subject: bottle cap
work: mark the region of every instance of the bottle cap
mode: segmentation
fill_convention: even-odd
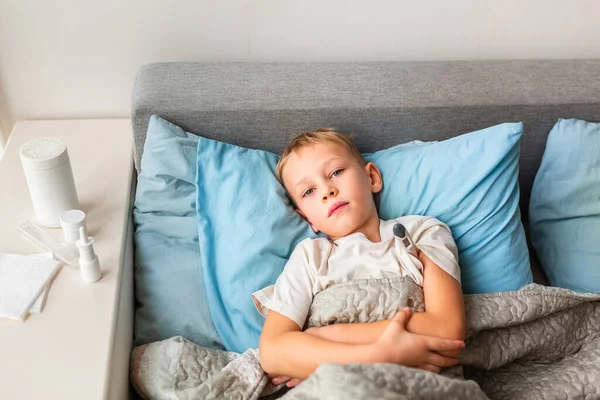
[[[60,223],[66,243],[69,244],[74,244],[80,237],[79,229],[86,226],[86,215],[83,211],[74,209],[66,211],[60,215]]]
[[[85,226],[79,227],[79,236],[76,242],[76,246],[80,248],[80,259],[89,254],[94,254],[92,244],[93,246],[94,240],[92,237],[87,236],[87,231]],[[88,252],[84,252],[81,250],[88,250]]]
[[[42,170],[48,170],[59,166],[66,162],[69,158],[66,145],[60,140],[56,138],[45,137],[31,140],[22,145],[19,151],[23,166],[28,169],[41,171]]]

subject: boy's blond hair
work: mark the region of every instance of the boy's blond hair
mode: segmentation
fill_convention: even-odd
[[[276,177],[283,185],[283,180],[282,176],[283,170],[290,156],[307,146],[324,143],[330,143],[340,145],[349,150],[351,155],[364,166],[366,162],[354,143],[351,136],[345,135],[336,131],[332,128],[320,128],[311,132],[304,132],[294,138],[292,141],[283,152],[280,159],[277,164],[276,169]]]

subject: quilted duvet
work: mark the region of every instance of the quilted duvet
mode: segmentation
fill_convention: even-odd
[[[600,399],[600,295],[574,292],[569,290],[530,284],[517,291],[464,296],[467,321],[467,345],[459,357],[460,365],[443,371],[439,374],[392,364],[324,364],[298,386],[288,391],[282,391],[272,385],[258,363],[258,349],[251,349],[241,354],[203,348],[179,336],[133,349],[130,372],[133,384],[140,395],[147,399],[255,399],[266,396],[287,399],[538,399]],[[318,294],[313,301],[307,326],[320,326],[337,322],[368,322],[389,318],[408,303],[416,313],[423,310],[422,295],[407,278],[386,280],[364,280],[335,285]]]

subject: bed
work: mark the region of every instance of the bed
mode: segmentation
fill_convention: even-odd
[[[334,127],[343,132],[353,133],[358,147],[363,153],[372,153],[412,141],[438,142],[510,121],[521,121],[523,132],[517,147],[518,169],[518,208],[531,280],[542,287],[551,286],[531,241],[529,212],[533,186],[547,143],[549,133],[561,117],[600,122],[600,60],[544,60],[538,61],[508,60],[497,61],[322,63],[160,63],[145,65],[137,73],[132,96],[132,119],[135,147],[135,162],[138,173],[158,167],[145,152],[155,149],[145,142],[155,115],[180,129],[178,141],[188,140],[194,135],[247,148],[280,153],[290,139],[300,132],[322,127]],[[168,254],[170,241],[160,244],[161,266],[147,267],[152,257],[144,250],[150,241],[136,240],[136,321],[135,347],[179,337],[172,346],[185,347],[188,340],[219,352],[215,357],[225,366],[236,358],[225,351],[222,332],[212,327],[194,328],[217,312],[205,304],[205,297],[198,297],[210,276],[196,276],[196,266],[172,266],[183,259]],[[156,211],[158,216],[170,215],[173,231],[193,232],[197,222],[194,209],[169,211],[169,201],[164,201]],[[160,196],[161,188],[137,194],[134,218],[137,214],[136,239],[147,225],[139,219],[149,214],[144,197]],[[192,243],[187,249],[198,254],[185,258],[186,262],[201,263],[204,256]],[[195,184],[188,170],[187,187],[188,205],[198,199],[191,192]],[[326,392],[315,383],[303,394],[309,398],[319,389],[324,397]],[[356,370],[343,372],[346,377],[364,377],[369,374]],[[322,372],[323,377],[335,377],[340,372],[330,369]],[[140,365],[142,355],[134,353],[132,367]],[[580,302],[594,304],[596,298],[590,295]],[[195,158],[191,145],[181,152]],[[182,154],[168,153],[171,161]],[[188,314],[175,315],[186,307]],[[587,313],[597,309],[589,305]]]

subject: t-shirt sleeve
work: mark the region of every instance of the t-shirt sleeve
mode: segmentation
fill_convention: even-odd
[[[252,299],[257,309],[265,318],[269,310],[272,310],[291,319],[302,329],[306,320],[313,298],[314,269],[309,261],[310,257],[310,249],[302,242],[297,245],[285,266],[283,271],[274,285],[265,288],[252,294]]]
[[[413,238],[418,248],[422,251],[437,265],[461,283],[461,277],[458,259],[458,251],[450,229],[447,225],[435,218],[431,217],[424,221],[418,229]]]

